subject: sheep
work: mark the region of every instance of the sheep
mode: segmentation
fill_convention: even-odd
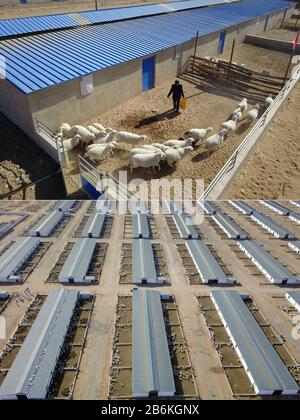
[[[255,121],[258,118],[260,107],[261,106],[257,104],[254,108],[254,109],[249,112],[247,118],[247,122],[250,124]]]
[[[97,136],[100,132],[101,130],[98,129],[91,125],[86,128],[92,133],[95,134],[96,138]]]
[[[94,144],[94,147],[88,150],[84,156],[85,157],[89,158],[91,161],[96,162],[102,160],[107,156],[109,157],[113,152],[114,148],[114,146],[112,142],[111,144],[107,144],[103,147],[104,146],[95,146]]]
[[[244,98],[238,105],[238,107],[242,110],[240,111],[244,112],[246,111],[248,107],[248,103],[246,98]]]
[[[274,102],[274,100],[271,94],[265,99],[265,105],[267,108],[273,104]]]
[[[131,144],[137,144],[143,142],[144,142],[149,139],[148,138],[146,135],[140,135],[133,133],[126,132],[124,131],[120,131],[117,136],[117,140],[120,142]]]
[[[68,138],[72,137],[72,130],[71,126],[67,123],[65,123],[61,125],[57,131],[58,136],[59,135],[62,135],[62,137]]]
[[[98,137],[98,135],[96,138],[94,142],[94,144],[105,144],[113,142],[118,133],[117,131],[113,130],[110,133],[105,135],[105,137],[102,136],[102,135]]]
[[[234,115],[231,120],[229,120],[221,124],[220,129],[223,130],[223,129],[226,130],[227,134],[228,134],[235,131],[237,126],[238,116],[236,115]]]
[[[169,140],[164,143],[164,145],[172,148],[176,146],[178,146],[182,148],[185,147],[190,146],[194,143],[194,139],[193,138],[189,138],[183,141],[181,140]]]
[[[187,140],[189,138],[195,139],[194,140],[195,143],[199,141],[199,140],[203,140],[214,131],[213,130],[211,127],[209,127],[205,129],[196,129],[194,128],[187,131],[182,134],[182,138],[185,140]]]
[[[153,143],[152,146],[153,146],[158,149],[159,149],[164,152],[166,152],[166,149],[167,151],[170,147],[163,145],[165,144],[157,143]]]
[[[96,136],[93,134],[86,128],[82,126],[76,125],[78,126],[73,126],[71,131],[75,134],[72,135],[75,136],[76,134],[80,135],[82,144],[87,144],[95,140]]]
[[[72,138],[70,138],[63,141],[63,147],[66,152],[70,151],[76,147],[80,142],[81,138],[79,134],[77,134]]]
[[[105,127],[101,124],[97,123],[93,123],[93,126],[100,131],[106,131]]]
[[[129,151],[130,158],[131,157],[136,154],[144,154],[155,153],[155,151],[153,150],[151,150],[143,148],[135,148]]]
[[[175,149],[170,148],[170,149],[165,152],[166,156],[167,162],[170,167],[173,167],[175,163],[179,161],[185,157],[185,156],[193,151],[193,147],[189,146],[187,146],[187,147]]]
[[[152,168],[154,173],[155,173],[155,169],[157,166],[160,171],[160,165],[159,165],[161,158],[161,156],[159,152],[154,152],[156,153],[136,154],[131,157],[131,158],[129,166],[130,166],[131,172],[136,168],[140,167],[144,168],[148,168],[150,167]]]
[[[205,140],[205,145],[208,150],[209,154],[215,150],[224,140],[225,136],[226,136],[227,132],[224,128],[223,130],[219,130],[221,131],[217,134],[213,134],[215,135],[211,136]]]
[[[145,150],[149,152],[157,152],[161,153],[161,157],[164,158],[165,158],[165,154],[164,153],[161,149],[156,147],[153,145],[143,145],[141,149],[141,150]]]
[[[87,146],[86,150],[87,152],[95,148],[105,148],[108,144],[106,143],[102,144],[94,143],[92,144],[88,146]],[[114,142],[109,143],[109,145],[111,145],[114,150],[117,146],[117,143],[113,141]]]
[[[241,108],[239,107],[236,109],[235,110],[231,116],[231,118],[235,116],[235,114],[238,118],[237,122],[238,121],[240,121],[241,120],[243,116],[243,112]]]

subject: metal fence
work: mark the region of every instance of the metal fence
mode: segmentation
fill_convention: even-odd
[[[293,71],[293,75],[280,92],[275,99],[273,103],[262,116],[241,144],[227,162],[202,195],[199,200],[215,200],[219,198],[221,194],[228,185],[239,168],[243,163],[255,145],[275,116],[277,112],[300,78],[300,65]]]

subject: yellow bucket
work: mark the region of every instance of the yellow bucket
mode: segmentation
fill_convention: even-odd
[[[180,102],[180,108],[182,109],[186,109],[187,107],[187,100],[185,99],[181,99]]]

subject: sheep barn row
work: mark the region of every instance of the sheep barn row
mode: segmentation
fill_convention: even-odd
[[[247,35],[274,28],[279,21],[289,18],[293,14],[294,3],[282,0],[273,0],[266,2],[251,0],[225,2],[221,0],[190,0],[163,4],[132,6],[69,14],[26,18],[0,21],[0,55],[5,61],[6,78],[1,81],[0,110],[53,157],[58,160],[55,143],[48,138],[38,122],[54,131],[62,123],[78,124],[112,108],[141,93],[156,86],[181,73],[189,57],[194,54],[195,39],[198,31],[197,56],[203,56],[221,54],[224,49],[230,48],[234,39],[239,43],[243,43]]]

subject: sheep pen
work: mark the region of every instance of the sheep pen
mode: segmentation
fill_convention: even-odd
[[[119,143],[112,156],[94,164],[95,168],[101,173],[111,172],[117,178],[119,171],[127,171],[128,179],[141,178],[148,182],[154,179],[203,179],[206,188],[245,137],[253,125],[248,125],[246,119],[247,113],[246,111],[235,132],[228,137],[214,153],[208,154],[204,141],[199,141],[195,146],[193,152],[187,155],[172,168],[162,161],[161,169],[155,175],[151,169],[139,168],[130,173],[129,163],[130,159],[129,152],[132,148],[155,143],[163,143],[170,139],[179,139],[184,132],[194,127],[199,128],[213,127],[214,133],[218,133],[221,124],[228,120],[244,96],[233,95],[228,85],[220,83],[210,87],[203,84],[197,84],[181,79],[188,102],[188,108],[177,114],[172,111],[172,101],[167,95],[173,79],[128,101],[127,102],[84,123],[86,127],[96,122],[119,131],[127,131],[142,135],[146,135],[148,139],[137,146]],[[274,76],[284,76],[288,55],[244,44],[236,48],[234,60],[239,63],[244,63],[250,69],[258,71],[269,68]],[[78,154],[84,155],[79,146],[69,153],[70,164],[65,174],[79,179]],[[256,105],[257,101],[249,101],[248,113]],[[264,104],[260,103],[262,107],[259,116],[264,110]],[[223,58],[229,58],[228,53],[223,55]]]

